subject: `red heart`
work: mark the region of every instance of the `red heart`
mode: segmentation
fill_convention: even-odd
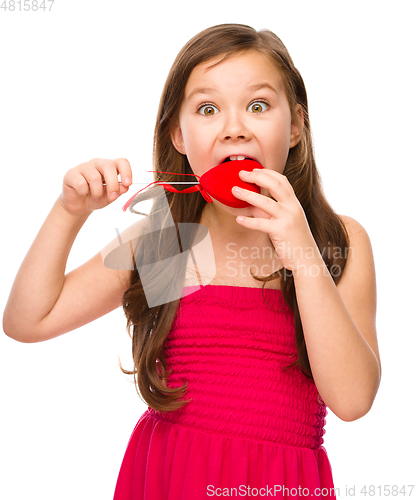
[[[261,188],[255,184],[242,181],[239,175],[240,170],[251,171],[256,168],[260,169],[265,168],[257,161],[245,159],[225,162],[214,167],[203,174],[200,178],[200,184],[206,192],[218,201],[232,208],[242,208],[251,206],[248,202],[236,198],[231,191],[234,185],[260,194]]]

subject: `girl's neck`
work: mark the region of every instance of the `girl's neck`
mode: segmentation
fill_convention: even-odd
[[[216,228],[216,229],[221,228],[225,234],[241,235],[242,236],[250,230],[240,225],[236,221],[236,215],[231,214],[220,208],[216,207],[215,202],[211,204],[207,203],[204,209],[202,214],[201,223],[205,223],[208,227],[212,226]]]
[[[211,233],[213,232],[219,236],[223,235],[226,240],[247,245],[251,242],[259,244],[260,240],[264,241],[264,246],[270,246],[270,240],[267,234],[251,229],[246,228],[236,222],[236,218],[239,213],[232,214],[212,204],[207,203],[203,211],[200,223],[205,225]],[[239,209],[240,214],[245,216],[245,209]]]

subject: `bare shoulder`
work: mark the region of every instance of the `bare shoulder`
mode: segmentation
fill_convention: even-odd
[[[344,224],[348,234],[349,240],[347,263],[338,286],[345,286],[347,282],[363,285],[375,284],[375,268],[371,242],[368,234],[364,227],[357,221],[351,217],[343,215],[338,215]]]
[[[134,251],[136,244],[140,237],[144,235],[147,227],[147,218],[145,217],[132,224],[120,233],[101,250],[102,261],[105,267],[109,269],[121,271],[124,276],[126,271],[133,271],[135,267]]]
[[[364,278],[365,276],[369,279],[375,278],[375,270],[373,253],[370,238],[365,228],[356,220],[351,217],[343,215],[338,215],[344,224],[348,234],[349,242],[347,264],[342,277],[346,281],[354,278],[358,280],[360,276]]]
[[[347,230],[348,234],[350,238],[355,236],[358,233],[364,233],[360,236],[365,238],[365,235],[368,239],[368,235],[365,229],[358,221],[353,218],[349,216],[343,215],[339,215],[337,216],[341,219],[345,226]]]
[[[344,224],[349,236],[349,242],[347,262],[341,277],[337,285],[339,293],[347,309],[360,332],[372,349],[376,356],[380,366],[380,357],[377,343],[376,332],[376,317],[377,299],[375,266],[373,252],[371,242],[368,234],[364,227],[357,221],[351,217],[343,215],[338,215]]]

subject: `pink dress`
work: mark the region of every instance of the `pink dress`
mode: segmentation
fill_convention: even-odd
[[[264,297],[274,310],[264,302],[261,288],[207,285],[203,287],[185,287],[174,323],[165,342],[167,368],[172,370],[167,386],[177,387],[188,381],[188,389],[184,399],[193,399],[177,411],[161,412],[148,408],[139,420],[129,440],[116,485],[114,500],[198,500],[221,496],[251,496],[281,498],[335,498],[331,467],[325,449],[322,445],[327,407],[320,398],[315,384],[295,367],[285,371],[280,369],[296,359],[293,312],[285,303],[280,290],[264,289]]]

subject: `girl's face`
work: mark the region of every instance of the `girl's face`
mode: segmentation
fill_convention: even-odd
[[[191,73],[187,83],[179,114],[179,121],[171,131],[172,143],[181,154],[186,154],[193,172],[200,176],[230,156],[247,156],[258,161],[263,167],[283,173],[290,148],[296,145],[300,139],[300,131],[291,116],[289,105],[284,88],[283,80],[276,66],[267,55],[251,50],[233,55],[213,68],[208,67],[220,60],[221,56],[196,66]],[[302,115],[298,104],[297,112],[302,120]],[[268,191],[262,188],[262,194],[269,195]]]

